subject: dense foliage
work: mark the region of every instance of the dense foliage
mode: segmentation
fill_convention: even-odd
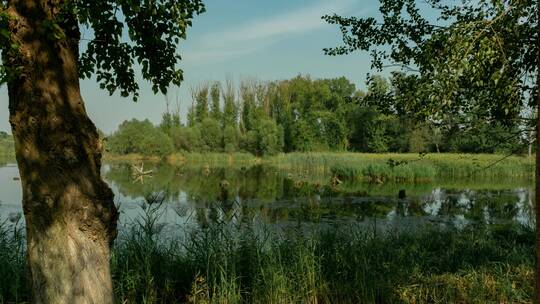
[[[79,75],[84,78],[89,78],[94,75],[102,88],[113,94],[118,90],[123,97],[132,96],[135,101],[139,95],[139,88],[135,75],[135,68],[140,67],[142,78],[151,82],[153,91],[165,93],[170,85],[179,85],[183,79],[183,72],[177,65],[181,60],[181,56],[176,52],[180,41],[186,39],[188,29],[192,24],[193,17],[204,12],[205,8],[202,0],[179,0],[133,1],[103,0],[101,1],[66,1],[56,6],[50,16],[34,16],[37,26],[49,32],[51,41],[74,40],[78,45],[80,37],[79,27],[90,29],[92,33],[90,39],[84,38],[86,46],[78,61]],[[17,4],[4,0],[0,0],[0,54],[3,58],[0,68],[0,84],[8,81],[20,72],[16,59],[19,55],[19,41],[9,24],[15,17],[9,14],[9,6]]]
[[[372,56],[372,67],[379,69],[389,66],[401,66],[410,74],[401,87],[406,98],[397,103],[403,108],[425,118],[445,119],[449,114],[466,113],[494,120],[505,121],[515,119],[525,107],[534,107],[536,93],[535,78],[537,71],[537,1],[527,0],[521,1],[507,0],[453,1],[435,0],[427,1],[395,0],[380,0],[380,15],[363,18],[329,15],[322,17],[329,23],[338,25],[343,35],[343,45],[325,50],[330,55],[339,55],[357,51],[368,51]]]
[[[354,85],[344,77],[333,79],[312,79],[306,76],[300,76],[287,80],[268,82],[242,81],[237,91],[230,81],[224,86],[218,83],[200,85],[192,90],[193,102],[188,114],[186,124],[182,123],[179,111],[164,113],[159,126],[152,126],[150,122],[133,120],[122,123],[118,131],[109,137],[108,146],[110,151],[121,154],[131,153],[164,155],[173,151],[200,152],[248,152],[258,155],[272,155],[280,152],[307,151],[407,152],[463,152],[472,153],[525,152],[529,138],[523,135],[522,126],[518,122],[505,124],[470,114],[459,113],[438,121],[430,120],[420,121],[407,110],[399,108],[399,100],[409,97],[402,87],[410,79],[405,74],[395,73],[388,79],[378,76],[369,77],[366,92],[357,90]]]
[[[124,122],[120,125],[118,130],[110,139],[111,152],[122,154],[137,153],[147,155],[159,155],[163,156],[172,152],[172,140],[164,133],[154,127],[149,120],[139,121],[134,119],[134,120]]]

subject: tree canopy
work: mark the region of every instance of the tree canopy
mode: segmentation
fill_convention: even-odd
[[[327,15],[322,18],[328,22],[339,26],[343,35],[343,45],[324,49],[327,55],[341,55],[356,51],[368,51],[372,56],[372,66],[377,69],[394,66],[400,67],[409,74],[400,88],[409,92],[407,98],[399,101],[398,106],[425,118],[442,118],[446,115],[465,112],[502,121],[515,119],[525,106],[532,106],[536,93],[535,78],[537,67],[536,23],[536,2],[531,0],[518,1],[502,0],[462,1],[454,4],[441,0],[430,0],[420,4],[413,0],[380,0],[380,17],[358,18]],[[432,20],[425,16],[426,11],[433,12],[436,17]]]
[[[130,153],[150,154],[163,156],[172,152],[247,152],[257,155],[270,155],[282,152],[307,151],[407,152],[459,152],[472,153],[525,152],[530,138],[516,135],[527,125],[520,121],[513,121],[506,124],[466,113],[448,114],[443,121],[419,120],[400,106],[403,100],[410,98],[409,91],[400,89],[408,80],[408,76],[396,72],[389,78],[376,75],[368,78],[366,91],[357,90],[354,85],[344,77],[332,79],[313,79],[307,76],[299,76],[286,80],[268,82],[254,81],[244,81],[235,89],[231,81],[224,87],[214,82],[214,94],[208,94],[208,85],[197,86],[193,91],[193,103],[185,125],[180,120],[179,110],[164,113],[159,128],[149,122],[125,121],[108,141],[110,151],[121,154]],[[156,151],[150,144],[159,139],[163,144],[160,151]]]
[[[154,1],[140,0],[100,0],[96,1],[70,0],[51,7],[46,15],[36,17],[35,26],[47,31],[50,39],[59,40],[74,37],[85,40],[86,44],[78,63],[79,75],[85,79],[94,75],[102,88],[113,94],[118,90],[123,97],[131,96],[137,101],[139,87],[136,80],[136,69],[140,67],[142,78],[150,81],[154,92],[166,93],[170,84],[179,85],[183,78],[183,72],[177,65],[182,58],[176,51],[181,40],[186,38],[188,27],[192,25],[192,18],[196,15],[204,12],[205,8],[202,0],[158,0]],[[0,69],[0,83],[6,82],[18,72],[16,63],[12,62],[17,52],[20,41],[8,29],[8,24],[17,22],[16,18],[8,13],[8,0],[0,0],[0,49],[4,59]],[[79,28],[91,33],[91,37],[80,37]],[[46,5],[44,1],[37,1],[41,5]],[[68,30],[76,32],[66,35]],[[80,41],[70,41],[76,43]]]

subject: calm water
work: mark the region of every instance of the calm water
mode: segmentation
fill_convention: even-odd
[[[152,174],[141,178],[133,177],[131,167],[124,164],[110,164],[103,167],[103,175],[112,187],[116,195],[115,200],[121,212],[120,227],[125,228],[135,221],[147,208],[146,197],[159,194],[163,201],[161,222],[166,226],[175,227],[182,225],[205,227],[209,222],[217,220],[233,223],[245,221],[255,221],[277,226],[320,225],[333,225],[351,222],[359,223],[367,228],[386,229],[414,228],[426,224],[459,227],[469,224],[490,224],[516,222],[526,225],[532,225],[534,193],[532,181],[506,180],[446,180],[420,184],[373,184],[358,182],[344,182],[338,185],[333,185],[331,177],[307,171],[300,173],[278,171],[274,168],[259,166],[245,169],[186,168],[163,165],[146,165],[145,170],[153,170]],[[22,212],[20,182],[16,165],[0,166],[0,219],[12,219]]]

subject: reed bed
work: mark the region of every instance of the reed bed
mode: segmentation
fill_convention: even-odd
[[[111,261],[115,293],[118,303],[495,303],[531,303],[533,292],[534,232],[527,228],[513,225],[497,226],[469,226],[462,230],[431,228],[412,231],[389,231],[381,235],[352,225],[314,228],[310,230],[291,228],[278,230],[246,222],[234,224],[216,221],[206,228],[190,230],[183,233],[164,232],[159,220],[161,213],[159,206],[148,206],[143,217],[139,218],[128,230],[122,231],[113,249]],[[24,236],[18,226],[4,222],[0,227],[0,303],[20,303],[30,300],[24,259]]]
[[[517,156],[510,156],[495,154],[454,154],[446,153],[434,154],[390,153],[374,154],[343,152],[300,153],[295,152],[260,158],[247,153],[178,153],[167,156],[166,160],[170,165],[187,167],[216,168],[230,168],[243,169],[259,165],[271,166],[279,170],[288,172],[294,176],[307,177],[320,180],[328,179],[328,176],[335,176],[341,179],[356,180],[362,180],[375,183],[398,182],[429,182],[443,178],[450,179],[473,178],[494,179],[507,178],[534,179],[534,170],[535,162],[533,157]],[[118,156],[112,155],[107,155],[104,160],[113,161],[136,162],[140,161],[159,162],[159,158],[155,157],[145,158],[135,155]]]
[[[438,178],[474,178],[478,177],[495,179],[503,177],[508,178],[523,178],[532,179],[534,175],[534,167],[535,163],[533,158],[516,156],[509,156],[490,154],[395,154],[330,153],[290,153],[276,156],[269,159],[269,163],[282,169],[297,172],[308,171],[334,175],[346,179],[362,179],[377,183],[382,183],[390,181],[398,181],[417,182],[432,181]]]
[[[230,167],[236,168],[253,166],[260,163],[261,159],[254,156],[248,153],[213,153],[176,153],[168,156],[167,161],[169,164],[179,166],[196,167],[207,166],[215,168]]]

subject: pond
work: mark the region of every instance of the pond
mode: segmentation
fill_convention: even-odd
[[[502,179],[438,180],[427,183],[370,183],[363,181],[342,181],[333,177],[307,170],[291,173],[268,166],[259,165],[246,168],[179,167],[162,164],[145,164],[145,170],[153,172],[143,176],[134,176],[132,165],[120,163],[105,164],[102,174],[115,193],[115,201],[120,211],[120,230],[128,227],[145,212],[150,195],[161,201],[160,222],[165,226],[175,227],[181,225],[204,227],[213,221],[236,223],[247,221],[259,222],[278,227],[297,227],[305,225],[337,225],[351,222],[378,230],[416,228],[426,224],[458,228],[471,224],[518,223],[532,227],[534,194],[532,180]],[[13,165],[5,165],[0,168],[0,219],[16,219],[21,212],[21,190],[17,167]]]

